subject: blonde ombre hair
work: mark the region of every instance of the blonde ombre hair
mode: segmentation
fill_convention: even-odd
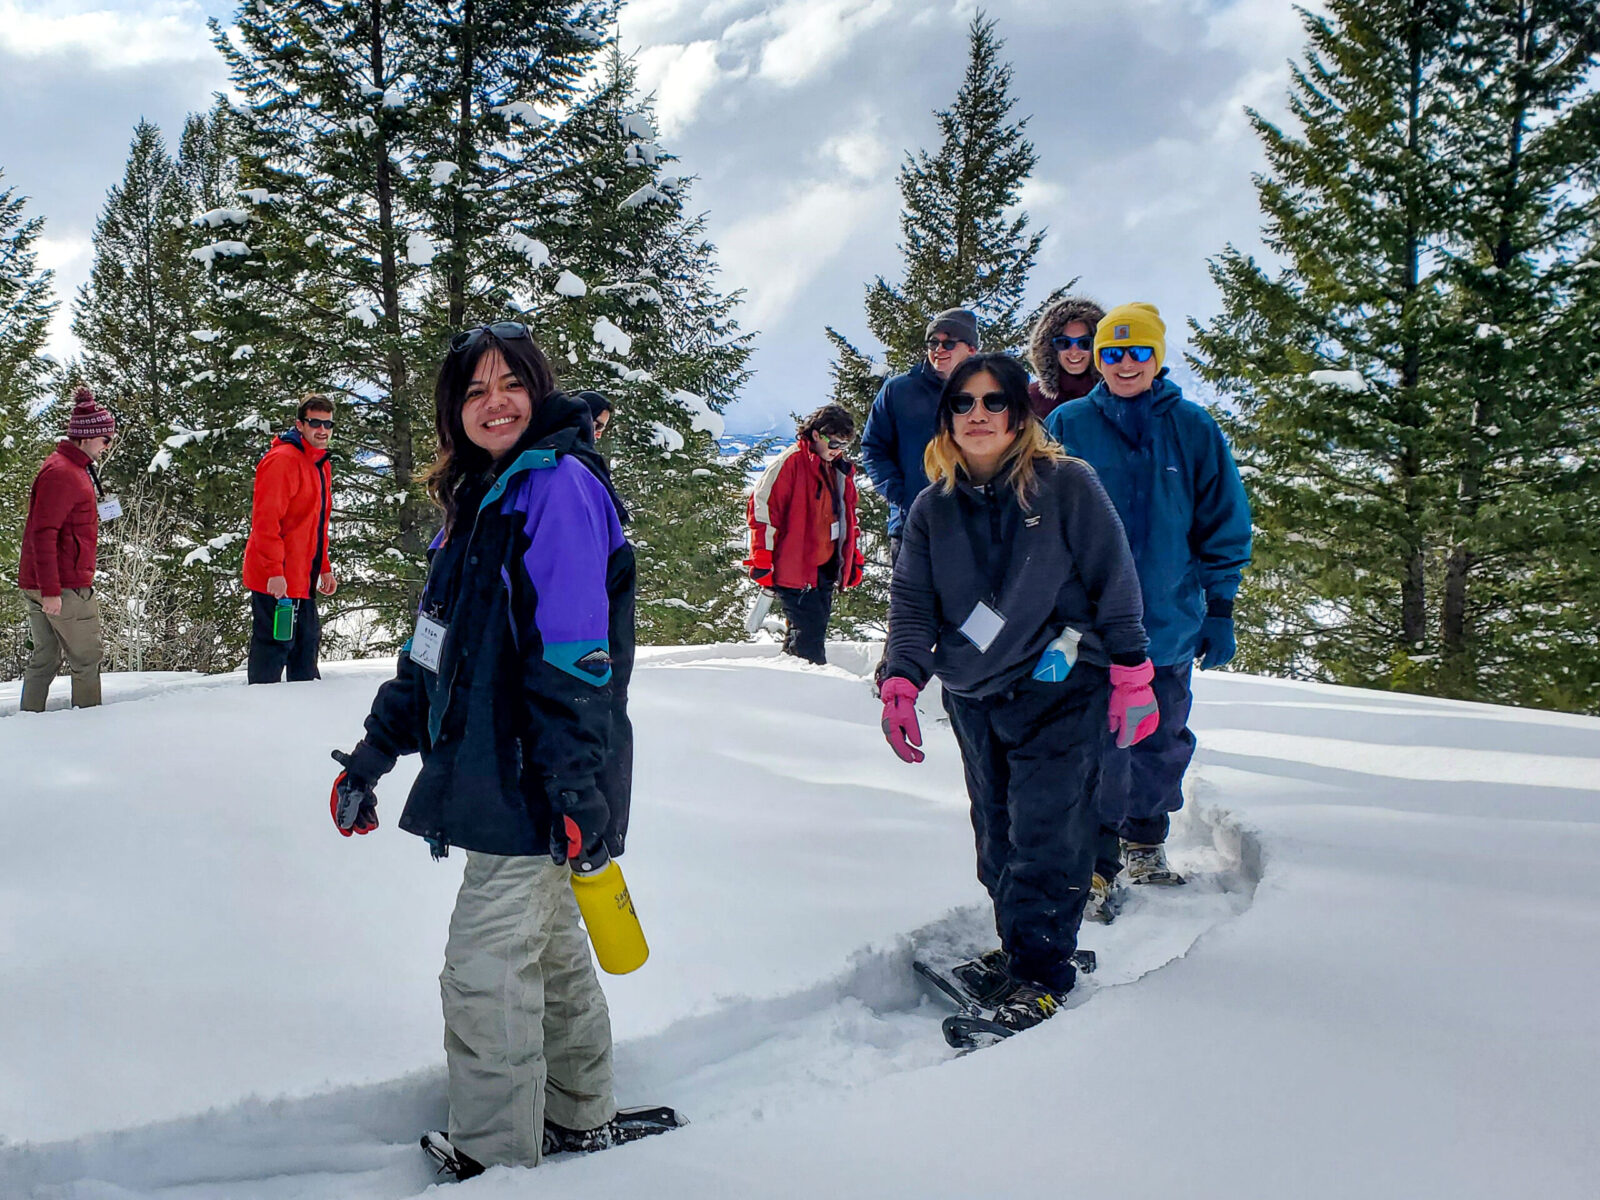
[[[1002,455],[994,479],[1005,481],[1012,489],[1021,508],[1027,512],[1036,487],[1039,463],[1064,461],[1067,455],[1049,435],[1027,401],[1028,371],[1010,355],[992,353],[970,356],[952,372],[941,393],[936,420],[936,433],[924,451],[924,472],[931,485],[939,488],[943,495],[954,491],[960,474],[967,474],[965,459],[954,436],[951,400],[974,374],[985,371],[997,380],[1007,401],[1008,427],[1017,434]]]

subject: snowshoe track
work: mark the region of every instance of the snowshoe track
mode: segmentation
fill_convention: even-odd
[[[676,1022],[655,1035],[620,1043],[615,1050],[620,1103],[669,1102],[694,1123],[674,1136],[689,1137],[721,1119],[767,1119],[829,1090],[860,1088],[885,1075],[939,1066],[960,1057],[942,1041],[939,1022],[953,1009],[932,999],[911,968],[913,956],[955,962],[993,944],[992,914],[982,905],[953,911],[887,946],[865,946],[837,977],[772,999],[723,999],[712,1011]],[[346,1088],[303,1099],[254,1100],[202,1115],[53,1144],[0,1147],[0,1195],[31,1200],[269,1200],[418,1195],[437,1180],[415,1143],[420,1130],[443,1127],[447,1117],[441,1068],[376,1085]],[[1081,943],[1099,954],[1099,970],[1081,978],[1061,1017],[1041,1028],[1044,1036],[1069,1036],[1072,1009],[1114,999],[1100,996],[1185,956],[1208,931],[1247,909],[1264,870],[1259,840],[1224,811],[1206,806],[1203,773],[1195,772],[1195,798],[1175,817],[1168,852],[1191,882],[1184,888],[1131,888],[1123,913],[1112,926],[1086,925]],[[590,1170],[605,1155],[553,1160],[540,1170]],[[983,1053],[1007,1053],[1013,1038]]]

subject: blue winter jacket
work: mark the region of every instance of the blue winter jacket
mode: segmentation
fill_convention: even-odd
[[[1143,592],[1144,619],[1152,660],[1158,667],[1190,662],[1195,656],[1200,626],[1211,600],[1229,609],[1250,558],[1251,520],[1247,497],[1223,433],[1205,409],[1183,398],[1181,390],[1162,373],[1150,390],[1129,401],[1113,396],[1102,381],[1086,397],[1059,405],[1047,419],[1047,429],[1069,453],[1093,465],[1125,526]]]
[[[862,435],[861,462],[876,490],[890,505],[888,534],[899,536],[912,501],[929,484],[924,471],[924,451],[934,435],[936,412],[944,381],[925,360],[910,371],[886,380],[874,401]]]

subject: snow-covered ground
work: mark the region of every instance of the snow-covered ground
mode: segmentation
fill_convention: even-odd
[[[1204,740],[1173,857],[1195,877],[1188,889],[1135,895],[1118,924],[1085,932],[1103,964],[1058,1019],[996,1047],[958,1058],[939,1038],[942,1014],[908,971],[912,950],[956,952],[990,944],[954,741],[924,703],[929,762],[905,767],[882,743],[864,648],[838,645],[827,669],[778,658],[765,646],[645,651],[635,686],[639,776],[626,870],[654,952],[641,972],[606,981],[617,1039],[620,1101],[676,1104],[694,1123],[676,1134],[530,1172],[496,1169],[459,1190],[466,1197],[913,1197],[1112,1195],[1192,1197],[1594,1197],[1600,1181],[1600,721],[1228,675],[1200,676],[1194,724]],[[327,815],[331,747],[348,747],[388,662],[333,664],[322,683],[246,690],[241,677],[111,677],[100,710],[16,715],[17,684],[0,687],[0,1198],[323,1200],[408,1198],[434,1183],[415,1138],[445,1117],[436,979],[462,856],[434,865],[420,842],[393,829],[415,760],[380,787],[382,829],[364,840],[338,838]]]

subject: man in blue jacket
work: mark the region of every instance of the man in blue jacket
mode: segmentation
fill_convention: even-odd
[[[1103,380],[1085,397],[1061,405],[1048,417],[1047,429],[1069,453],[1093,465],[1123,521],[1140,579],[1160,721],[1158,732],[1125,751],[1110,751],[1102,778],[1099,807],[1106,831],[1118,834],[1130,881],[1137,884],[1183,884],[1183,877],[1170,869],[1164,851],[1170,813],[1182,807],[1182,781],[1196,744],[1187,724],[1192,702],[1191,667],[1197,658],[1203,670],[1224,666],[1236,652],[1232,613],[1242,570],[1250,561],[1251,523],[1248,501],[1228,444],[1213,418],[1201,406],[1186,400],[1164,370],[1165,325],[1154,305],[1133,302],[1110,310],[1096,328],[1094,351]],[[1096,894],[1107,898],[1119,866],[1106,848],[1097,867]]]
[[[972,311],[956,308],[941,313],[928,324],[925,336],[926,358],[909,371],[886,380],[874,400],[861,438],[861,462],[878,493],[888,502],[891,566],[898,557],[903,523],[912,502],[928,483],[923,466],[924,449],[934,436],[939,395],[951,371],[980,349],[977,317]]]

